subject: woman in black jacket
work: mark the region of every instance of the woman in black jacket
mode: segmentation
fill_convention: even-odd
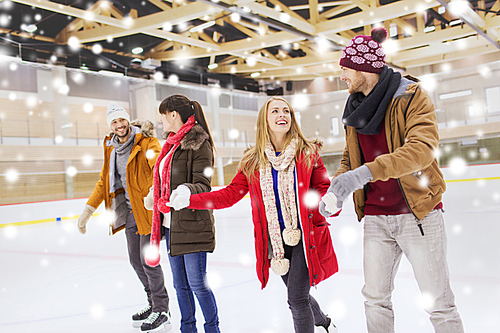
[[[153,245],[153,255],[145,259],[148,264],[154,265],[159,263],[158,245],[161,238],[162,228],[165,234],[174,284],[181,313],[181,332],[197,332],[195,314],[194,293],[202,310],[205,320],[204,328],[206,333],[219,332],[219,323],[217,306],[213,293],[206,283],[207,252],[213,252],[215,245],[215,231],[212,210],[195,210],[184,209],[176,211],[167,206],[173,198],[172,189],[185,190],[193,193],[210,192],[211,177],[213,164],[213,143],[201,105],[196,101],[192,101],[182,95],[172,95],[161,102],[159,109],[165,134],[167,134],[166,141],[155,165],[153,190],[145,199],[145,206],[153,209],[153,218],[151,244]]]

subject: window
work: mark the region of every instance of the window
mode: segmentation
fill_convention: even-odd
[[[487,112],[489,113],[500,112],[500,87],[494,87],[490,88],[486,88],[486,94]]]
[[[333,136],[338,136],[339,134],[339,121],[337,117],[334,117],[331,119],[332,123],[332,130]]]

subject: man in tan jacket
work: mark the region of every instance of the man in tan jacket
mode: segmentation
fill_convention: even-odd
[[[385,53],[381,43],[387,38],[387,32],[383,27],[372,30],[371,36],[356,36],[344,50],[340,59],[341,79],[347,83],[350,95],[346,104],[343,116],[346,134],[346,144],[341,164],[327,193],[320,203],[320,212],[327,217],[338,211],[347,197],[352,193],[358,220],[364,219],[364,272],[365,284],[362,291],[365,298],[365,309],[368,333],[383,333],[394,332],[394,317],[391,297],[394,286],[394,280],[402,254],[406,255],[412,266],[418,284],[423,296],[430,300],[425,309],[430,315],[431,321],[437,333],[463,333],[463,325],[454,303],[454,296],[449,283],[449,276],[446,258],[446,240],[441,199],[446,186],[434,155],[439,142],[434,105],[429,96],[418,84],[387,67],[385,63]]]
[[[148,302],[148,306],[132,316],[134,327],[141,327],[142,332],[162,328],[170,329],[169,298],[164,283],[164,278],[161,266],[151,267],[145,263],[144,249],[150,242],[150,236],[152,221],[152,212],[144,209],[144,198],[148,193],[153,181],[153,169],[161,148],[158,139],[154,137],[154,126],[150,121],[141,122],[137,121],[130,123],[130,117],[126,110],[119,105],[113,102],[108,105],[106,119],[112,133],[104,139],[104,162],[100,177],[78,221],[78,229],[84,235],[86,231],[86,225],[96,208],[104,201],[106,209],[113,211],[114,219],[110,224],[110,235],[125,229],[130,262],[146,291]]]

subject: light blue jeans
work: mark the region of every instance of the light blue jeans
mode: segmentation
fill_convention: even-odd
[[[373,333],[389,333],[394,332],[394,315],[391,297],[394,286],[394,279],[403,253],[406,255],[413,269],[416,280],[422,294],[430,298],[429,306],[425,309],[430,315],[430,319],[437,333],[464,333],[462,322],[454,302],[454,295],[450,287],[446,253],[447,242],[444,226],[443,214],[441,210],[433,210],[421,221],[424,233],[423,237],[413,214],[389,215],[378,215],[364,216],[364,272],[365,284],[362,290],[365,300],[365,310],[368,332]]]
[[[218,311],[215,298],[212,291],[209,287],[206,280],[207,252],[199,252],[171,257],[169,249],[169,229],[165,227],[165,234],[167,242],[167,249],[169,252],[169,260],[173,278],[173,282],[181,314],[181,325],[180,329],[182,333],[197,333],[195,311],[194,294],[196,297],[203,313],[205,321],[204,327],[205,333],[220,333],[219,324]]]

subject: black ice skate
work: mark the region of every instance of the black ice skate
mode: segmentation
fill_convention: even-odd
[[[338,329],[331,319],[332,318],[327,317],[327,322],[325,326],[322,326],[325,328],[326,332],[331,333],[338,333]]]
[[[166,332],[171,330],[172,326],[170,320],[170,312],[152,312],[149,317],[145,320],[141,326],[141,331],[146,332]]]
[[[143,309],[139,311],[132,316],[133,323],[133,327],[137,328],[141,327],[142,323],[148,318],[152,311],[152,307],[149,305]]]

